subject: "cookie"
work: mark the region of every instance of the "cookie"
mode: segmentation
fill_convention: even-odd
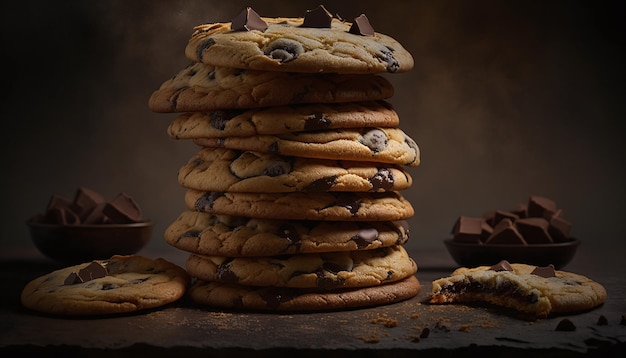
[[[195,303],[213,307],[240,310],[254,310],[276,312],[293,312],[326,311],[350,309],[379,306],[398,302],[412,298],[420,292],[421,286],[416,276],[410,276],[404,279],[379,286],[347,289],[316,291],[305,289],[278,287],[258,287],[207,281],[197,280],[189,290],[190,297]]]
[[[181,114],[170,123],[167,130],[168,135],[174,139],[240,137],[259,135],[267,135],[328,129],[374,127],[397,127],[399,123],[399,117],[389,102],[382,100],[378,101],[347,103],[310,104],[272,107],[243,110],[221,110],[209,112],[190,112]]]
[[[298,157],[290,157],[267,153],[231,150],[219,148],[207,148],[202,150],[178,171],[178,182],[185,187],[205,191],[228,192],[265,192],[269,193],[302,191],[307,192],[336,191],[367,192],[394,191],[406,189],[412,184],[412,176],[398,165],[362,162],[328,160]]]
[[[551,315],[572,314],[592,309],[600,305],[605,301],[607,294],[605,288],[600,284],[584,276],[570,272],[555,270],[553,266],[541,267],[503,261],[493,266],[480,266],[473,268],[462,267],[454,271],[451,276],[433,281],[431,303],[458,303],[477,302],[486,303],[511,309],[522,314],[537,317],[546,317]]]
[[[378,221],[388,221],[408,219],[415,213],[410,203],[398,192],[355,193],[351,192],[322,192],[308,193],[302,192],[280,193],[245,193],[223,192],[207,192],[190,189],[185,192],[185,204],[189,210],[204,212],[220,215],[242,216],[256,218],[297,220]]]
[[[394,90],[390,82],[380,75],[301,74],[286,72],[274,72],[247,70],[212,66],[199,63],[194,63],[182,70],[172,78],[166,81],[150,96],[148,105],[151,110],[158,113],[211,111],[229,109],[244,109],[312,103],[334,103],[372,101],[390,98],[393,94]]]
[[[409,236],[409,227],[407,221],[357,222],[335,221],[298,221],[259,219],[218,215],[192,211],[184,211],[177,219],[169,225],[164,234],[166,242],[177,249],[202,255],[235,257],[244,256],[272,256],[301,253],[314,253],[365,250],[407,243]]]
[[[236,257],[210,256],[191,254],[187,261],[187,271],[191,276],[201,280],[238,284],[248,286],[289,287],[300,288],[331,289],[353,287],[361,287],[376,286],[400,280],[415,274],[417,270],[417,265],[408,255],[404,248],[398,245],[378,249],[357,251],[286,255],[270,257]]]
[[[367,21],[370,32],[361,32],[351,31],[354,22],[333,19],[331,15],[326,17],[327,22],[320,28],[309,25],[305,18],[260,18],[268,25],[262,30],[249,30],[232,22],[206,24],[195,27],[184,53],[190,60],[216,66],[262,70],[319,73],[331,72],[342,73],[384,73],[405,72],[413,68],[414,61],[410,53],[398,42],[391,37],[374,31],[366,17],[358,20]]]
[[[311,132],[288,133],[276,135],[264,135],[245,137],[211,138],[196,138],[193,142],[200,146],[217,148],[221,147],[230,149],[245,150],[291,156],[337,160],[367,161],[402,165],[414,167],[420,164],[420,151],[415,141],[399,128],[382,128],[342,129]]]
[[[151,259],[137,255],[121,256],[117,255],[105,260],[100,260],[59,269],[30,281],[22,290],[21,301],[24,307],[44,313],[74,316],[119,314],[159,307],[177,300],[184,295],[191,279],[184,269],[161,258]]]

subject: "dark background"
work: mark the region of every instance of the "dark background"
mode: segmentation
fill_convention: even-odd
[[[626,238],[624,233],[625,201],[625,114],[624,1],[379,1],[324,1],[326,8],[348,20],[364,12],[376,30],[398,39],[415,57],[415,67],[410,73],[387,75],[397,90],[391,101],[401,117],[401,127],[422,147],[422,165],[412,170],[415,185],[404,193],[417,212],[410,221],[412,234],[408,247],[418,252],[440,249],[458,215],[479,215],[491,209],[511,209],[534,193],[554,199],[573,226],[573,232],[587,247],[610,246],[624,253]],[[156,225],[150,249],[168,248],[161,233],[184,209],[183,190],[176,181],[177,171],[198,149],[189,142],[171,140],[166,133],[167,124],[177,115],[151,113],[146,104],[151,93],[188,63],[183,51],[194,26],[202,23],[231,21],[247,4],[266,17],[299,17],[321,1],[82,1],[21,1],[2,1],[2,90],[2,213],[0,237],[2,247],[31,247],[25,220],[36,213],[43,212],[52,193],[72,197],[79,186],[91,188],[110,198],[123,191],[133,196]]]

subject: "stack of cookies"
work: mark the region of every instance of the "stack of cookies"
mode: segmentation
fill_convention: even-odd
[[[413,68],[413,57],[394,39],[375,32],[364,14],[349,22],[333,17],[322,5],[300,18],[262,18],[249,7],[229,22],[196,26],[184,53],[193,62],[156,90],[148,101],[151,110],[161,113],[180,113],[167,128],[171,138],[189,140],[199,146],[199,152],[179,170],[178,180],[187,190],[184,200],[187,208],[166,230],[165,240],[175,248],[189,252],[186,271],[195,279],[189,295],[198,304],[224,308],[281,311],[335,310],[388,304],[416,296],[421,286],[415,275],[418,267],[402,246],[410,238],[406,220],[415,214],[411,205],[399,192],[411,186],[413,180],[405,168],[419,165],[419,148],[399,127],[399,117],[387,101],[393,94],[392,84],[378,73],[403,72]]]

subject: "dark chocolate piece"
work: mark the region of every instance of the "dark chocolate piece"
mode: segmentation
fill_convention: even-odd
[[[80,279],[80,278],[75,272],[71,272],[65,280],[64,283],[64,285],[71,285],[84,282]]]
[[[500,221],[506,218],[507,218],[514,222],[519,218],[517,215],[511,212],[500,210],[496,210],[494,213],[493,223],[492,226],[496,226]]]
[[[108,273],[107,268],[96,261],[93,261],[85,267],[81,269],[76,273],[72,272],[68,276],[64,282],[65,285],[68,285],[90,281],[99,278],[107,276]]]
[[[378,239],[379,234],[377,230],[373,228],[367,228],[359,231],[359,233],[351,238],[357,245],[358,248],[363,248],[368,246]]]
[[[484,218],[474,217],[460,216],[457,220],[453,228],[452,232],[454,236],[454,240],[460,242],[479,243],[481,239],[482,233],[482,225],[484,222]]]
[[[490,267],[490,270],[497,271],[497,272],[504,271],[513,271],[513,269],[509,262],[507,260],[503,260],[498,263]]]
[[[46,214],[46,223],[65,225],[75,225],[80,224],[80,217],[69,208],[58,207],[58,208],[49,209]]]
[[[387,147],[389,138],[387,136],[385,132],[379,129],[370,129],[363,133],[359,139],[359,143],[360,143],[368,147],[373,153],[377,153],[383,151]]]
[[[430,333],[430,329],[428,327],[424,327],[426,328],[423,328],[420,334],[419,338],[428,338],[428,337]]]
[[[297,249],[297,251],[299,251],[302,243],[301,237],[297,230],[296,231],[295,227],[289,224],[284,224],[279,230],[278,235],[283,238],[287,239],[290,243],[290,246],[295,245]]]
[[[304,126],[305,131],[309,131],[325,129],[329,128],[331,126],[332,122],[328,119],[324,117],[323,113],[315,113],[306,119]]]
[[[365,36],[374,36],[375,32],[369,21],[369,20],[365,14],[362,14],[355,18],[349,32],[353,34]]]
[[[515,225],[518,230],[522,235],[528,244],[543,244],[552,243],[553,241],[548,231],[549,223],[544,218],[534,217],[515,220]]]
[[[333,15],[322,5],[320,5],[316,8],[311,10],[307,10],[305,14],[303,23],[301,27],[316,28],[330,28],[331,26]]]
[[[265,55],[272,59],[276,60],[281,63],[286,63],[297,59],[300,54],[304,53],[304,49],[301,43],[290,39],[284,38],[278,38],[270,43],[265,47],[263,51]]]
[[[216,272],[216,280],[220,282],[231,283],[236,283],[240,280],[235,273],[231,270],[230,263],[231,260],[227,260],[218,266]]]
[[[529,198],[527,209],[529,217],[544,217],[548,218],[552,216],[557,210],[556,203],[552,200],[548,198],[534,195]]]
[[[82,224],[89,225],[101,224],[105,224],[106,222],[106,217],[103,212],[104,207],[106,206],[106,202],[102,202],[97,205],[91,211],[82,221]]]
[[[331,177],[326,177],[318,179],[312,182],[304,188],[304,191],[309,192],[325,192],[332,188],[336,184],[337,180],[337,176],[329,176]]]
[[[211,212],[213,207],[214,201],[225,194],[221,192],[207,192],[197,199],[195,203],[195,210],[202,212]]]
[[[112,200],[108,202],[103,209],[103,213],[110,219],[112,223],[117,223],[121,224],[128,223],[140,222],[142,219],[141,211],[139,207],[132,197],[124,193],[120,193]]]
[[[597,325],[602,326],[608,325],[608,321],[606,317],[604,315],[600,315],[599,319],[598,317]]]
[[[572,321],[566,318],[563,318],[557,325],[555,329],[555,331],[575,331],[576,327]]]
[[[556,277],[554,265],[550,264],[550,265],[543,267],[536,267],[531,273],[532,275],[536,275],[545,278]]]
[[[571,223],[559,216],[554,215],[550,220],[549,224],[548,231],[552,237],[556,242],[561,242],[570,240]]]
[[[394,178],[392,172],[387,168],[379,168],[377,173],[375,175],[368,179],[372,186],[372,191],[381,191],[379,190],[386,191],[390,190],[393,186],[394,182]]]
[[[268,25],[259,15],[259,14],[250,7],[246,7],[236,18],[232,20],[231,25],[231,31],[249,31],[256,30],[263,31],[267,29]]]
[[[500,221],[494,228],[493,233],[489,236],[485,242],[485,244],[521,244],[525,246],[526,242],[522,236],[516,228],[511,220],[507,218]]]
[[[100,194],[92,190],[85,188],[80,188],[76,191],[74,199],[71,206],[72,210],[83,220],[101,203],[105,202],[105,198]]]
[[[481,225],[481,235],[480,239],[482,243],[483,242],[493,233],[493,227],[490,225],[484,220],[483,221]]]

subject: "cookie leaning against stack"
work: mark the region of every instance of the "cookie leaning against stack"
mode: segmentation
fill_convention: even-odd
[[[165,82],[150,96],[149,108],[158,113],[181,113],[167,128],[170,138],[189,140],[201,148],[198,153],[179,169],[178,181],[187,191],[184,200],[187,209],[166,229],[165,240],[175,248],[188,252],[187,271],[195,280],[189,292],[194,302],[214,307],[276,311],[307,311],[346,309],[387,304],[417,296],[421,287],[415,276],[417,265],[402,246],[409,238],[408,220],[414,213],[412,206],[399,192],[410,187],[413,179],[404,167],[416,167],[421,159],[417,144],[399,128],[399,117],[387,100],[395,93],[391,84],[380,73],[409,71],[414,64],[411,55],[396,41],[373,30],[364,14],[351,23],[337,20],[322,6],[307,12],[305,18],[262,18],[249,7],[231,22],[196,26],[184,53],[193,63]]]

